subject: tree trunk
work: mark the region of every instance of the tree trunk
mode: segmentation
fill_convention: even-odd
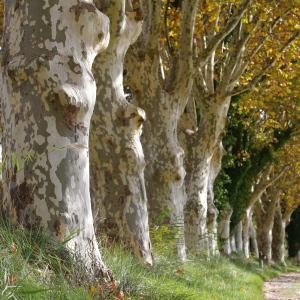
[[[221,213],[221,219],[219,223],[219,227],[218,230],[219,234],[219,238],[221,242],[221,252],[226,255],[230,255],[231,253],[230,234],[230,221],[233,210],[230,208],[226,209]]]
[[[202,162],[198,159],[199,164],[197,170],[193,170],[189,180],[186,184],[187,190],[187,202],[185,208],[185,215],[184,219],[185,223],[185,231],[186,243],[188,251],[194,254],[199,255],[209,255],[208,233],[207,230],[207,212],[208,206],[207,199],[208,189],[209,169],[210,163],[209,165],[210,157],[209,161]],[[200,182],[202,185],[199,186]],[[191,151],[194,152],[192,148]]]
[[[247,205],[242,222],[243,224],[243,249],[245,257],[248,258],[250,257],[249,240],[250,236],[249,233],[250,227],[250,223],[252,216],[252,209],[262,196],[266,189],[276,182],[276,181],[280,179],[283,174],[284,174],[285,170],[283,170],[277,175],[270,178],[270,174],[272,171],[272,166],[268,166],[260,175],[258,181],[254,184],[252,188],[252,192],[248,201]]]
[[[223,154],[221,140],[222,133],[224,129],[230,99],[224,100],[221,96],[220,98],[210,99],[211,103],[202,112],[198,131],[189,137],[190,141],[188,142],[190,150],[188,154],[187,163],[189,171],[186,178],[187,201],[185,209],[186,238],[187,248],[192,252],[199,254],[207,254],[209,251],[209,244],[207,224],[208,208],[208,194],[213,187],[214,181],[219,172],[221,160]],[[210,208],[214,208],[213,197],[210,197]],[[216,219],[216,211],[210,210],[214,215],[212,219]]]
[[[242,253],[243,251],[243,223],[241,220],[236,226],[234,230],[235,239],[236,243],[236,248],[238,253]]]
[[[286,248],[285,250],[286,244],[285,246],[286,240],[286,227],[289,221],[289,216],[285,217],[282,213],[280,202],[278,202],[278,204],[276,208],[274,219],[273,232],[272,230],[273,235],[272,246],[272,252],[273,260],[284,265],[286,264],[285,261],[285,256]]]
[[[3,209],[11,223],[19,223],[28,228],[41,228],[48,234],[60,241],[70,239],[66,245],[83,264],[95,274],[109,275],[102,261],[94,233],[89,187],[89,166],[88,145],[90,121],[94,106],[96,87],[91,71],[93,61],[97,53],[108,45],[108,19],[95,8],[92,1],[32,1],[26,1],[6,1],[5,6],[6,12],[2,82],[2,111],[4,123],[3,142],[3,151],[6,158],[3,184],[4,200]]]
[[[207,200],[208,204],[207,219],[208,241],[209,247],[209,251],[210,255],[214,256],[219,254],[218,245],[217,227],[218,227],[217,221],[218,215],[218,210],[214,203],[214,183],[216,178],[221,170],[222,162],[224,151],[222,143],[220,143],[214,153],[210,166],[210,170],[208,184],[208,195]]]
[[[147,188],[149,199],[149,213],[153,224],[171,224],[176,226],[179,230],[178,234],[184,238],[183,232],[184,228],[183,208],[185,201],[185,195],[182,187],[185,174],[183,163],[183,151],[179,144],[177,136],[177,126],[180,114],[177,103],[181,101],[173,95],[169,95],[165,92],[162,92],[160,97],[153,101],[149,101],[144,107],[147,113],[147,118],[148,122],[145,128],[144,143],[145,151],[148,163],[146,171],[146,176]],[[177,246],[179,256],[185,255],[185,244],[182,240]]]
[[[190,87],[191,83],[187,82],[184,89],[178,92],[174,92],[170,93],[162,88],[158,77],[157,62],[158,57],[144,53],[144,57],[138,57],[135,52],[131,57],[130,67],[128,72],[131,74],[130,85],[134,92],[136,103],[146,111],[147,118],[144,128],[144,133],[142,139],[147,165],[145,171],[146,185],[149,203],[149,216],[152,224],[169,224],[178,227],[180,239],[177,243],[178,254],[183,260],[185,257],[185,247],[183,231],[184,229],[183,212],[183,208],[185,200],[185,194],[182,188],[185,172],[183,164],[183,151],[179,144],[177,134],[177,127],[181,113],[190,92]],[[135,68],[131,69],[134,64],[136,64]]]
[[[253,255],[257,258],[259,258],[259,252],[257,240],[256,230],[253,223],[253,218],[251,217],[249,229],[250,246],[250,250]]]
[[[249,240],[250,238],[249,233],[250,223],[252,215],[252,208],[251,206],[246,209],[243,220],[242,221],[243,229],[242,227],[243,239],[243,252],[245,257],[248,258],[250,257],[250,249]]]
[[[255,209],[255,218],[257,226],[257,239],[259,252],[259,256],[268,264],[272,264],[272,232],[275,212],[278,199],[272,192],[271,195],[263,195],[261,201],[256,204]]]
[[[92,193],[96,216],[98,215],[96,222],[104,222],[103,228],[110,238],[123,241],[139,257],[147,264],[152,264],[151,244],[149,234],[147,203],[144,178],[144,169],[145,165],[144,156],[140,140],[145,114],[143,110],[128,102],[125,95],[123,85],[123,68],[124,58],[130,45],[135,42],[141,31],[141,24],[135,13],[125,12],[125,8],[120,1],[111,4],[104,12],[110,17],[111,24],[110,41],[108,48],[96,58],[93,68],[97,84],[97,100],[92,121],[91,146]]]
[[[154,224],[164,219],[164,223],[175,225],[179,228],[179,236],[184,237],[183,232],[184,225],[183,220],[184,192],[182,188],[185,173],[183,163],[183,151],[179,145],[177,133],[178,122],[190,96],[193,80],[193,45],[195,21],[198,8],[198,0],[184,0],[181,7],[180,34],[176,56],[172,56],[167,77],[164,76],[164,69],[161,65],[160,48],[160,41],[162,21],[161,14],[161,1],[146,1],[143,7],[145,16],[143,32],[138,42],[132,50],[130,57],[128,55],[128,73],[129,85],[133,94],[134,101],[146,111],[147,119],[145,126],[143,142],[147,164],[145,174],[149,201],[150,217]],[[181,239],[177,242],[179,255],[185,254],[185,247]]]
[[[233,233],[230,237],[230,241],[231,251],[233,253],[237,253],[236,243],[236,239],[234,234]]]
[[[207,222],[208,242],[209,252],[210,256],[215,256],[219,255],[218,244],[217,227],[218,229],[217,217],[218,219],[218,210],[214,204],[213,197],[213,196],[210,191],[211,187],[209,187],[208,196],[208,201]]]

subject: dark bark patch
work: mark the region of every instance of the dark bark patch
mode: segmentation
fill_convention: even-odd
[[[62,234],[61,229],[61,223],[59,219],[56,219],[53,225],[54,231],[57,237],[61,237],[61,232]]]
[[[107,182],[107,183],[112,181],[112,176],[111,172],[107,171],[105,173],[105,182]]]
[[[120,198],[119,196],[119,203],[122,207],[125,203],[125,197],[121,196]]]
[[[19,122],[21,113],[20,115],[20,113],[16,113],[15,116],[15,124],[17,125]]]
[[[145,59],[145,55],[146,57],[145,52],[146,51],[138,51],[138,55],[137,53],[139,61],[143,62]]]
[[[138,22],[143,21],[144,16],[142,10],[139,8],[135,8],[137,9],[134,9],[135,16],[134,20]]]
[[[33,189],[30,185],[26,183],[26,181],[21,184],[17,186],[16,186],[10,190],[10,194],[14,208],[15,208],[18,218],[19,220],[20,218],[21,213],[28,205],[33,204],[34,200],[32,195]]]
[[[98,35],[98,39],[100,42],[103,38],[104,34],[103,33],[99,33]]]
[[[70,70],[71,70],[76,74],[82,74],[82,70],[80,64],[76,63],[73,56],[71,56],[70,58],[69,56],[69,60],[68,64],[70,68]]]
[[[15,12],[19,9],[20,5],[19,0],[16,0],[16,1],[14,9]]]
[[[124,192],[126,197],[131,195],[131,193],[130,189],[128,185],[125,185],[124,188]]]
[[[175,181],[181,181],[182,179],[181,175],[180,174],[176,174],[175,179]]]
[[[64,115],[66,123],[70,128],[73,128],[77,123],[76,124],[77,118],[77,116],[80,110],[80,107],[77,106],[72,104],[70,104],[65,107],[65,113]]]
[[[107,139],[107,143],[108,143],[110,147],[115,147],[116,146],[112,139],[108,138],[110,139]]]
[[[72,6],[70,9],[71,12],[75,12],[75,19],[77,23],[79,20],[80,14],[81,14],[83,10],[87,10],[89,12],[95,12],[96,8],[95,8],[94,4],[91,3],[81,2],[76,5]]]
[[[83,49],[82,54],[83,59],[87,59],[87,52],[88,51],[84,50]]]

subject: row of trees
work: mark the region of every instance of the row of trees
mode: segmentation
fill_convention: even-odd
[[[299,1],[221,1],[190,0],[174,1],[86,0],[8,1],[4,3],[5,12],[1,59],[1,111],[3,158],[3,197],[1,206],[4,216],[13,223],[17,222],[29,227],[41,227],[52,236],[60,240],[69,239],[67,245],[88,268],[109,279],[111,275],[102,261],[95,235],[95,228],[122,242],[148,265],[153,263],[149,226],[167,224],[177,228],[176,248],[179,259],[186,260],[186,252],[195,255],[218,255],[220,250],[226,254],[239,250],[249,257],[249,242],[269,262],[274,258],[284,261],[284,228],[291,213],[299,204],[299,95],[298,62],[300,26]],[[274,236],[272,248],[272,229]]]

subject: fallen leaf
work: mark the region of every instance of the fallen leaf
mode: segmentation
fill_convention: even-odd
[[[12,253],[16,253],[17,251],[17,247],[15,243],[13,242],[11,246],[11,249]]]
[[[183,269],[177,269],[175,272],[176,274],[181,275],[185,273],[185,270]]]

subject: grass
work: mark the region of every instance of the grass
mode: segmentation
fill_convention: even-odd
[[[50,241],[36,231],[35,233],[18,228],[10,228],[4,225],[0,225],[0,300],[11,299],[56,299],[71,300],[93,299],[89,296],[87,286],[79,286],[80,275],[78,269],[74,267],[72,260],[66,253],[63,244],[56,244]]]
[[[256,300],[263,299],[262,291],[264,280],[277,276],[284,272],[297,270],[295,266],[282,267],[278,266],[272,267],[265,267],[261,271],[258,261],[252,259],[247,261],[242,258],[237,256],[230,258],[221,257],[212,259],[210,261],[197,259],[184,264],[180,263],[173,258],[168,257],[160,257],[153,268],[146,269],[142,267],[131,257],[119,248],[115,247],[112,251],[104,251],[105,260],[112,269],[116,277],[120,279],[124,289],[131,297],[131,299],[172,300],[195,300],[208,299],[215,300],[220,299],[228,300],[232,299],[243,300]]]
[[[290,266],[286,268],[276,266],[272,268],[265,267],[263,271],[259,269],[258,262],[254,260],[246,261],[239,257],[229,258],[214,258],[209,261],[197,259],[184,264],[177,261],[173,256],[161,255],[156,258],[155,266],[151,268],[146,268],[140,265],[138,261],[118,246],[109,245],[102,249],[105,262],[110,266],[125,292],[125,299],[135,300],[140,299],[162,300],[215,299],[227,299],[250,300],[263,299],[262,292],[263,283],[265,279],[276,276],[285,271],[295,271],[295,267]],[[64,245],[51,242],[40,234],[30,232],[20,229],[13,229],[0,225],[0,299],[68,299],[77,300],[100,299],[96,289],[92,289],[85,277],[83,271],[75,267],[71,259],[64,250]],[[90,291],[93,290],[94,297]]]

